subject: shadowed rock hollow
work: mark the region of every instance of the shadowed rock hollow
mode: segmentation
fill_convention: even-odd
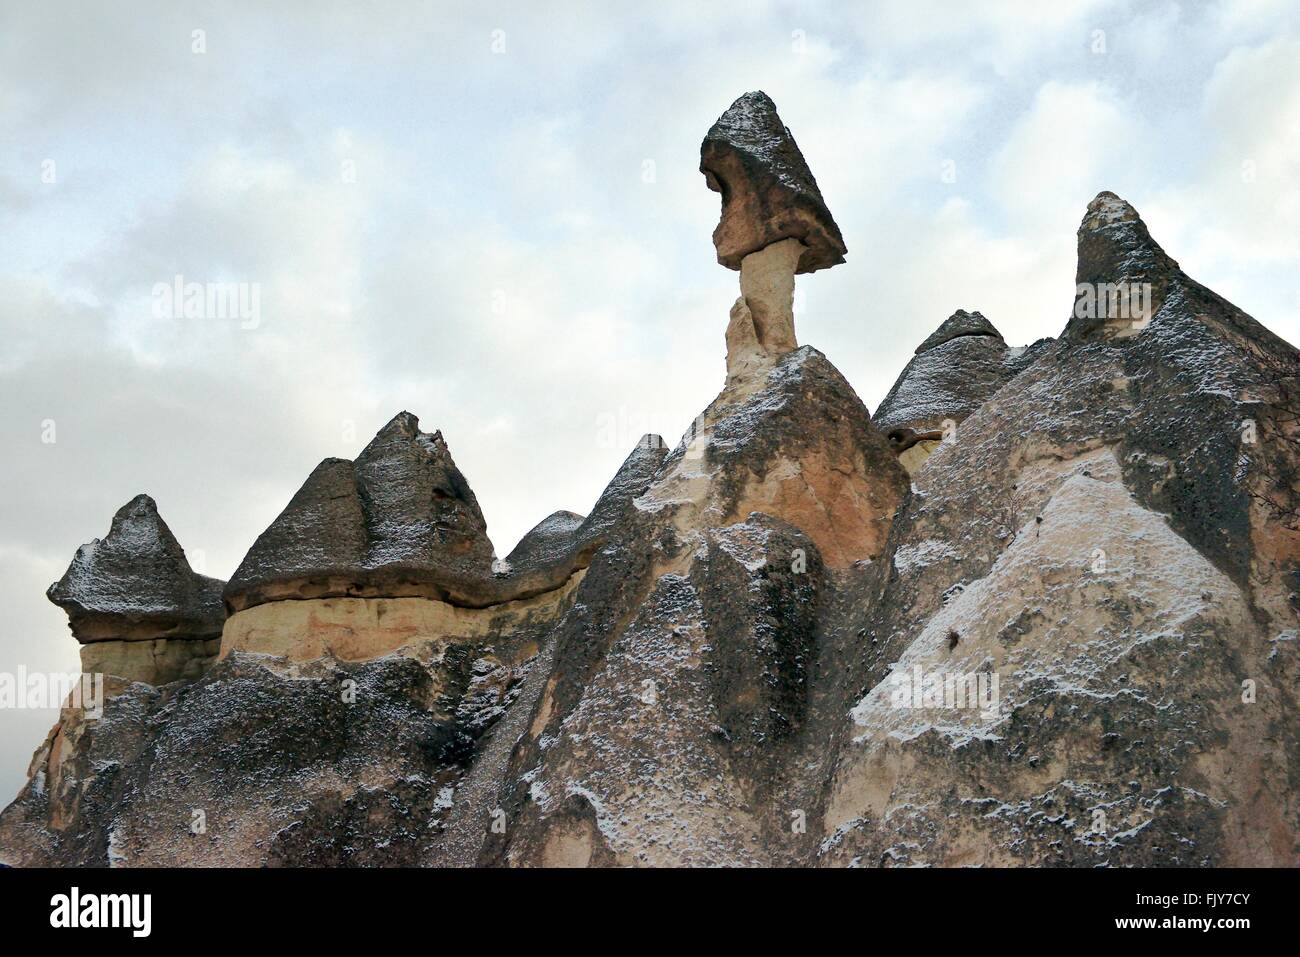
[[[86,664],[109,674],[102,718],[69,705],[33,759],[29,783],[0,817],[3,863],[137,866],[158,864],[516,866],[1293,865],[1300,861],[1295,791],[1300,570],[1300,354],[1243,312],[1187,277],[1152,239],[1133,206],[1107,192],[1092,201],[1081,226],[1074,314],[1057,337],[1011,348],[981,313],[958,310],[921,344],[872,419],[848,382],[817,349],[797,344],[790,305],[795,275],[843,261],[844,245],[803,158],[766,95],[746,94],[725,113],[703,143],[701,169],[724,197],[718,261],[740,270],[741,295],[730,311],[725,387],[672,449],[654,435],[638,442],[588,515],[553,512],[502,559],[494,559],[479,506],[443,438],[402,412],[353,460],[325,459],[260,538],[226,587],[194,574],[148,498],[119,511],[107,540],[84,547],[49,596],[69,611],[75,637],[89,644],[221,641],[176,669],[107,654]]]

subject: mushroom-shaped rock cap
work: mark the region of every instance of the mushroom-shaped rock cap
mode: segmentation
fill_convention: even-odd
[[[354,461],[330,458],[320,463],[280,515],[257,539],[227,587],[224,596],[234,611],[283,597],[442,595],[462,592],[491,575],[492,548],[477,500],[452,458],[440,432],[423,433],[415,415],[403,411],[387,423]]]
[[[62,578],[48,589],[47,598],[67,612],[74,635],[81,641],[159,637],[209,638],[220,634],[225,615],[221,599],[222,582],[193,572],[177,539],[159,515],[153,498],[141,493],[115,513],[108,536],[81,546]]]
[[[916,436],[942,427],[944,420],[959,423],[1022,369],[1023,350],[1010,350],[997,329],[981,313],[958,310],[924,340],[873,415],[875,426],[885,432],[896,449],[905,448]]]
[[[743,257],[781,240],[794,237],[806,246],[795,272],[806,273],[843,263],[847,251],[843,238],[789,129],[782,122],[771,99],[760,91],[744,94],[733,103],[708,132],[701,146],[701,168],[710,189],[722,193],[722,217],[713,234],[719,264],[738,271]]]

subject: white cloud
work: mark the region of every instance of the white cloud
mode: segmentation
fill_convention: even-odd
[[[1015,220],[1015,227],[1022,231],[1052,226],[1058,231],[1081,219],[1083,205],[1104,188],[1124,194],[1125,186],[1114,180],[1131,175],[1133,167],[1141,168],[1147,146],[1142,127],[1101,84],[1090,82],[1068,84],[1053,80],[1041,85],[1029,110],[1015,123],[994,159],[990,189]]]
[[[500,553],[552,509],[587,510],[642,430],[676,439],[723,383],[723,336],[737,276],[717,266],[709,239],[720,205],[698,172],[699,139],[736,95],[760,87],[773,96],[806,155],[850,246],[847,265],[800,279],[800,339],[822,348],[874,406],[922,338],[956,308],[981,309],[1013,343],[1059,333],[1070,303],[1075,228],[1091,195],[1109,187],[1139,205],[1160,242],[1193,273],[1285,336],[1300,338],[1294,287],[1298,173],[1296,44],[1287,7],[1264,2],[1190,6],[1096,2],[794,8],[777,2],[747,3],[744,12],[676,0],[660,5],[386,5],[383,17],[351,5],[156,3],[128,18],[108,7],[46,2],[8,14],[0,51],[0,206],[7,217],[0,266],[0,429],[10,510],[0,540],[6,608],[21,608],[22,639],[4,635],[0,661],[76,655],[60,615],[40,593],[82,541],[104,533],[113,511],[137,492],[150,491],[186,549],[205,551],[210,574],[227,575],[321,457],[354,455],[391,415],[405,407],[442,432],[479,497]],[[151,288],[179,272],[189,279],[258,282],[264,316],[255,331],[222,321],[158,321],[149,314]],[[38,740],[23,732],[0,757],[14,775]],[[207,29],[208,54],[190,52],[190,29]],[[1091,30],[1107,30],[1108,53],[1090,52]],[[40,182],[43,159],[57,160],[58,182]],[[40,442],[43,420],[57,421],[58,443]],[[1243,158],[1258,163],[1253,184],[1239,178]],[[491,52],[492,30],[505,30],[506,53]],[[941,179],[945,160],[956,163],[956,182]]]

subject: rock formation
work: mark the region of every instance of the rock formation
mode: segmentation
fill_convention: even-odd
[[[62,578],[48,589],[47,596],[68,613],[71,632],[81,644],[83,671],[112,675],[125,680],[159,684],[200,675],[215,655],[226,614],[221,600],[222,582],[193,572],[179,543],[158,513],[155,501],[142,493],[115,513],[108,536],[81,546]]]
[[[922,343],[873,420],[847,381],[817,349],[797,346],[787,308],[795,273],[838,263],[845,249],[801,157],[767,97],[752,93],[734,103],[705,140],[703,169],[724,200],[718,259],[741,272],[742,296],[731,312],[726,385],[671,451],[656,435],[639,441],[587,517],[559,511],[538,523],[504,560],[494,560],[478,504],[443,440],[403,412],[354,461],[326,459],[257,541],[228,586],[220,658],[171,681],[115,682],[98,721],[69,706],[33,761],[30,782],[0,817],[0,862],[13,864],[476,865],[1112,866],[1300,863],[1296,691],[1300,677],[1300,352],[1180,271],[1127,203],[1106,192],[1091,203],[1080,231],[1075,313],[1059,337],[1012,350],[980,313],[958,312]],[[221,627],[210,595],[144,498],[120,512],[108,540],[86,547],[50,595],[68,608],[81,641]]]
[[[843,263],[847,249],[813,177],[788,128],[784,126],[771,99],[760,91],[739,97],[708,132],[701,146],[701,169],[709,188],[722,194],[722,214],[713,236],[719,264],[741,271],[741,296],[734,304],[726,334],[728,375],[731,382],[751,376],[797,346],[793,313],[794,276]]]
[[[743,94],[728,108],[708,132],[701,146],[701,168],[709,188],[722,194],[722,215],[713,237],[720,265],[739,270],[745,257],[788,238],[798,239],[804,248],[796,272],[809,272],[843,263],[847,249],[814,179],[789,129],[782,122],[771,99],[760,91]]]
[[[1079,233],[1079,284],[1151,283],[1150,317],[1074,316],[1063,335],[963,420],[955,442],[942,444],[913,477],[915,491],[895,522],[889,584],[879,604],[850,618],[872,641],[863,658],[862,694],[843,733],[823,817],[823,861],[862,864],[1294,865],[1298,860],[1296,792],[1297,586],[1300,582],[1300,354],[1241,311],[1185,276],[1155,244],[1132,206],[1105,192],[1091,203]],[[890,697],[919,664],[922,674],[998,674],[1001,694],[995,710],[893,708]]]
[[[942,439],[955,440],[957,425],[1022,369],[1028,366],[1049,340],[1041,340],[1028,348],[1009,348],[996,328],[981,313],[958,310],[918,346],[913,357],[877,409],[873,418],[878,428],[885,432],[905,468],[913,473]]]

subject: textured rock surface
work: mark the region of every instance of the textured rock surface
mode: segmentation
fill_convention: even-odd
[[[354,462],[328,458],[317,467],[273,524],[258,538],[225,589],[225,600],[235,611],[268,601],[290,598],[428,596],[442,599],[472,594],[475,584],[491,576],[492,549],[478,502],[454,462],[440,433],[421,433],[416,416],[404,411],[384,426]]]
[[[374,514],[384,514],[382,554],[407,563],[448,542],[423,534],[427,492],[449,489],[477,571],[465,594],[519,602],[464,604],[424,595],[344,595],[257,604],[230,618],[224,656],[196,679],[158,687],[115,681],[98,722],[69,707],[34,757],[29,785],[0,816],[0,861],[17,864],[552,865],[1297,865],[1297,688],[1300,684],[1300,353],[1187,276],[1151,240],[1131,206],[1102,193],[1080,229],[1080,274],[1091,284],[1151,283],[1149,317],[1075,315],[1060,338],[1013,351],[974,313],[946,322],[912,361],[977,348],[979,399],[959,380],[949,392],[961,426],[908,476],[850,386],[821,353],[805,345],[734,377],[671,452],[652,436],[636,447],[587,518],[560,512],[541,522],[492,574],[468,517],[478,512],[449,479],[426,482],[416,498],[384,484],[426,475],[405,434],[378,449],[386,478],[363,500],[352,464],[323,464],[290,529],[326,526],[368,553]],[[958,677],[973,695],[948,702],[919,690]],[[993,359],[1013,371],[993,389],[986,374]],[[295,532],[296,555],[313,555]]]
[[[920,440],[928,443],[927,452],[942,438],[954,439],[956,426],[1030,362],[1050,340],[1041,340],[1028,348],[1009,349],[999,332],[981,313],[958,310],[922,343],[876,411],[873,419],[900,454]]]
[[[82,643],[105,640],[150,640],[161,637],[182,638],[209,638],[219,635],[225,615],[220,596],[223,582],[193,572],[179,543],[158,513],[154,499],[142,494],[135,497],[115,514],[107,537],[82,545],[62,578],[47,590],[48,598],[68,613],[72,632]]]
[[[82,672],[91,675],[98,673],[153,685],[196,679],[204,673],[220,652],[221,638],[197,639],[147,639],[95,641],[82,646],[80,653]]]
[[[844,736],[822,826],[821,860],[838,864],[1294,865],[1297,861],[1295,710],[1300,436],[1298,352],[1231,305],[1190,280],[1154,244],[1131,208],[1105,193],[1093,203],[1081,229],[1079,275],[1094,283],[1137,277],[1159,287],[1154,315],[1131,335],[1110,335],[1104,323],[1078,322],[963,422],[955,442],[943,444],[914,477],[915,491],[893,528],[891,576],[879,603],[849,620],[874,640],[861,659],[863,691]],[[995,717],[943,708],[919,712],[881,708],[892,672],[916,662],[954,672],[997,671],[1004,690]]]
[[[770,97],[760,91],[748,93],[737,99],[709,130],[701,146],[701,169],[710,188],[722,194],[722,215],[713,237],[719,264],[739,270],[745,257],[779,241],[794,238],[805,247],[797,266],[797,273],[810,272],[842,263],[847,250],[839,230],[789,129],[783,124]]]
[[[549,675],[538,691],[529,724],[515,731],[496,795],[505,831],[483,829],[477,862],[516,864],[755,864],[789,859],[796,850],[780,837],[791,809],[789,764],[822,726],[811,718],[810,675],[818,666],[818,612],[831,580],[867,575],[884,547],[892,516],[906,493],[906,477],[849,386],[819,352],[806,347],[786,355],[764,376],[724,390],[669,457],[625,524],[592,563],[572,609],[557,625]]]
[[[462,607],[483,609],[555,590],[588,563],[613,515],[645,487],[664,450],[659,436],[645,436],[626,460],[587,520],[568,512],[552,515],[529,533],[506,560],[494,562],[485,524],[475,496],[454,462],[440,433],[421,433],[416,417],[404,411],[387,424],[354,462],[328,458],[317,467],[278,518],[259,537],[225,589],[225,599],[235,613],[271,601],[337,598],[421,597]]]
[[[741,296],[732,307],[726,334],[728,383],[734,384],[742,379],[758,375],[782,356],[798,347],[794,326],[793,304],[795,268],[805,248],[797,239],[785,239],[744,257],[741,266]]]

